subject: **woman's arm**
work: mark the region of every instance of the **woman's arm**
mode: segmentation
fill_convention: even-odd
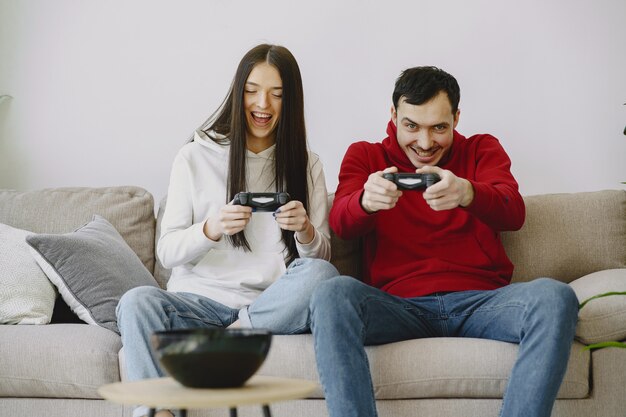
[[[170,268],[187,263],[204,254],[218,243],[208,239],[203,230],[206,219],[193,223],[193,200],[192,173],[189,163],[181,149],[175,159],[171,171],[166,208],[161,223],[161,233],[157,246],[157,256],[165,268]]]
[[[310,153],[309,185],[309,207],[308,214],[314,235],[311,241],[305,244],[300,238],[299,233],[296,233],[296,246],[301,257],[318,258],[326,260],[330,260],[331,256],[330,235],[328,220],[328,196],[323,169],[322,163],[317,155]]]

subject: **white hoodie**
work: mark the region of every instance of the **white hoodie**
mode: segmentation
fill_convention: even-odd
[[[281,230],[270,212],[255,212],[244,231],[251,248],[250,252],[234,248],[224,236],[218,241],[213,241],[204,236],[203,227],[206,219],[216,215],[225,202],[230,146],[217,144],[202,132],[196,132],[194,140],[181,148],[174,160],[169,183],[167,203],[161,224],[161,233],[157,247],[157,255],[164,266],[173,270],[167,286],[168,291],[196,293],[237,309],[247,306],[266,288],[284,273],[287,250],[281,239]],[[308,244],[301,244],[296,238],[296,246],[300,257],[330,259],[330,239],[329,235],[327,193],[322,164],[317,155],[309,151],[308,187],[309,191],[309,208],[307,214],[316,231],[313,241]],[[274,177],[274,145],[257,154],[247,150],[246,163],[248,189],[240,191],[263,192],[276,192]]]

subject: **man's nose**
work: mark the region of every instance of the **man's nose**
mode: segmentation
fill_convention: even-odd
[[[421,129],[417,134],[416,142],[417,142],[418,147],[424,150],[428,150],[432,147],[434,142],[431,137],[431,135],[428,129]]]

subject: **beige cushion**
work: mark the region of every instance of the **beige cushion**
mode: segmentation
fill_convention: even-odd
[[[424,338],[366,348],[375,391],[376,399],[439,398],[502,398],[508,377],[517,357],[518,345],[489,340],[466,338]],[[287,336],[274,336],[268,358],[258,373],[262,375],[280,376],[319,381],[316,369],[312,335],[291,335]],[[567,371],[558,398],[585,398],[589,393],[590,353],[579,343],[574,343]],[[311,397],[324,398],[320,387]]]
[[[118,352],[121,347],[121,339],[114,333],[101,327],[84,324],[53,324],[40,326],[0,326],[0,397],[50,397],[73,398],[101,398],[96,391],[103,384],[119,381]]]
[[[550,194],[525,197],[527,215],[524,226],[519,231],[502,233],[502,239],[507,253],[515,266],[513,281],[527,281],[539,277],[550,277],[565,282],[570,282],[584,275],[601,270],[626,267],[626,190],[606,190],[595,192],[584,192],[569,194]]]
[[[46,324],[50,322],[55,302],[56,294],[55,288],[38,266],[32,257],[25,239],[32,233],[0,223],[0,324]]]
[[[331,263],[336,267],[340,274],[358,278],[361,277],[362,263],[362,239],[346,240],[341,239],[331,230],[331,251],[332,249]],[[328,193],[328,206],[331,207],[334,199],[334,193]]]
[[[161,288],[166,289],[167,283],[171,274],[171,269],[166,269],[161,263],[157,256],[155,260],[154,276],[157,282]],[[155,241],[155,248],[157,246],[161,231],[161,224],[164,213],[167,200],[167,196],[164,196],[160,202],[157,214],[156,224]]]
[[[0,222],[36,233],[66,233],[75,230],[92,219],[93,214],[97,214],[107,219],[119,232],[150,272],[154,271],[154,231],[155,227],[154,202],[152,195],[142,188],[131,186],[121,186],[119,187],[87,188],[78,187],[46,189],[37,191],[21,192],[10,190],[0,190]]]
[[[576,331],[576,337],[584,343],[589,344],[607,341],[618,341],[626,339],[626,295],[613,295],[591,300],[579,311],[579,319]],[[614,269],[592,273],[576,280],[570,284],[576,293],[580,303],[597,295],[612,292],[626,292],[626,269]]]
[[[331,262],[337,269],[341,275],[345,275],[353,277],[361,277],[362,263],[362,243],[361,239],[347,240],[341,240],[331,229],[331,247],[332,253]]]

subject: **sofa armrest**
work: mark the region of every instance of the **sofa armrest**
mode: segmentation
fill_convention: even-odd
[[[585,344],[590,344],[608,341],[618,341],[626,339],[626,295],[614,295],[589,301],[579,312],[579,318],[576,330],[576,337]],[[626,292],[626,269],[610,269],[592,273],[575,280],[570,283],[576,294],[580,303],[596,295],[612,292]]]

